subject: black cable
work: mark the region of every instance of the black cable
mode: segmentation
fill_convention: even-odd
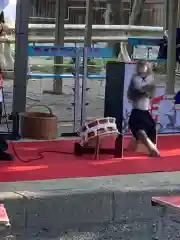
[[[53,150],[46,150],[37,152],[37,156],[38,154],[39,156],[35,158],[29,159],[23,160],[25,159],[20,158],[15,148],[13,141],[9,141],[10,144],[11,142],[11,146],[13,150],[14,154],[19,161],[24,163],[28,163],[33,161],[40,160],[44,158],[44,155],[42,154],[49,153],[66,154],[73,154],[73,152],[65,152]],[[5,101],[4,92],[3,88],[1,88],[2,92],[3,103],[3,107],[5,120],[7,127],[8,133],[10,133],[11,132],[9,127],[7,111],[6,110],[6,106]]]
[[[43,154],[48,153],[52,153],[63,154],[67,154],[65,155],[70,154],[71,154],[72,156],[73,152],[65,152],[53,150],[45,150],[39,151],[38,150],[37,155],[39,155],[39,156],[35,158],[27,159],[26,160],[19,157],[19,156],[14,146],[14,144],[11,140],[11,146],[13,150],[14,154],[19,161],[24,163],[28,163],[34,161],[44,159],[44,155]]]

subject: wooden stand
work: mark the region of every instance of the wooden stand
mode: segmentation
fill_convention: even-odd
[[[96,138],[95,150],[94,159],[98,159],[99,158],[100,146],[100,139],[98,134]]]
[[[76,156],[82,156],[84,154],[94,154],[94,159],[98,159],[99,158],[99,154],[114,155],[115,158],[122,158],[123,156],[123,136],[119,134],[115,141],[115,148],[100,148],[100,141],[99,137],[97,137],[95,147],[90,147],[82,145],[78,142],[77,141],[74,145],[74,152]]]

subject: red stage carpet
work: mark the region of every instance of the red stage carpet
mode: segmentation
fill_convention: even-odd
[[[73,141],[66,140],[56,141],[30,142],[17,142],[13,143],[14,148],[18,156],[21,160],[17,159],[12,162],[0,162],[0,182],[20,181],[31,180],[39,180],[65,178],[92,177],[128,174],[147,173],[165,171],[180,171],[180,135],[170,135],[168,136],[162,136],[158,138],[158,143],[162,156],[161,158],[148,158],[147,156],[140,154],[133,155],[125,152],[123,159],[113,159],[112,156],[105,156],[101,155],[99,160],[93,160],[92,156],[77,157],[72,154],[73,150]],[[37,159],[39,157],[39,153],[45,151],[57,151],[57,152],[47,152],[43,153],[43,158]],[[9,152],[14,153],[11,143],[9,145]],[[124,145],[126,145],[129,140],[127,137]],[[68,152],[69,154],[64,153],[59,154],[58,151],[62,152]]]

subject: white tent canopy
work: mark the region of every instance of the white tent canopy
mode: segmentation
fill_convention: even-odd
[[[5,0],[3,1],[7,3],[8,4],[4,4],[4,9],[3,7],[4,12],[4,16],[6,21],[9,22],[15,22],[16,16],[16,0]],[[1,8],[1,1],[3,0],[0,0],[0,10]]]
[[[8,0],[0,0],[0,12],[8,5],[10,1]]]

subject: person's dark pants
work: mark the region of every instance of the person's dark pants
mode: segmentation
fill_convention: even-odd
[[[0,152],[6,151],[8,148],[8,144],[6,140],[5,140],[3,136],[0,135]],[[2,122],[3,108],[3,104],[4,103],[0,102],[0,125]]]
[[[129,123],[129,127],[131,131],[132,134],[137,141],[138,139],[138,134],[139,130],[143,130],[147,135],[150,140],[155,144],[156,144],[156,124],[149,111],[147,110],[145,110],[133,109],[130,116]]]
[[[0,102],[0,125],[2,121],[3,109],[3,104],[4,103]]]

